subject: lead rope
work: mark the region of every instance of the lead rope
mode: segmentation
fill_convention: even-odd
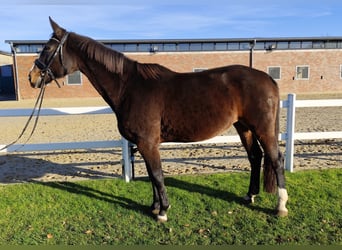
[[[28,120],[25,125],[22,131],[16,140],[0,149],[0,151],[1,151],[8,148],[18,142],[22,137],[25,133],[33,117],[37,110],[37,112],[36,117],[31,132],[29,136],[23,144],[15,150],[13,151],[16,151],[22,147],[27,144],[27,143],[31,138],[37,126],[39,118],[44,96],[46,85],[44,82],[41,87],[41,89],[36,101],[33,109],[30,115]],[[37,108],[38,106],[38,110]]]
[[[45,83],[45,77],[42,77],[43,79],[41,83],[41,89],[36,102],[34,106],[33,110],[30,116],[21,133],[16,140],[0,149],[0,151],[4,150],[13,145],[19,141],[26,131],[37,109],[37,113],[35,120],[32,130],[27,140],[19,147],[15,150],[13,151],[16,151],[25,145],[31,138],[37,126],[40,114],[40,112],[42,104],[45,91],[46,84]],[[60,60],[66,74],[67,71],[64,64],[63,65],[63,60],[62,47],[66,40],[69,34],[70,33],[66,32],[60,42],[54,38],[59,44],[51,59],[49,61],[48,65],[46,65],[37,59],[34,64],[41,70],[41,72],[47,73],[56,84],[60,89],[61,87],[50,68],[51,65],[53,60],[60,51]]]

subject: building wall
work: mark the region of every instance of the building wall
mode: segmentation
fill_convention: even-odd
[[[342,92],[341,66],[342,64],[342,50],[307,50],[285,51],[278,51],[276,50],[272,52],[257,52],[254,57],[255,61],[254,66],[260,70],[267,71],[267,67],[272,66],[281,66],[281,79],[276,81],[279,83],[281,93],[285,94],[290,93],[319,93]],[[305,65],[309,66],[309,80],[299,80],[295,78],[296,66],[300,66]]]
[[[266,72],[269,66],[277,66],[281,67],[281,79],[277,80],[280,87],[281,94],[294,93],[300,94],[305,93],[319,93],[342,92],[341,66],[342,64],[342,50],[338,49],[320,50],[289,50],[253,51],[253,67]],[[186,72],[193,71],[194,68],[211,68],[234,64],[238,64],[249,65],[250,51],[229,51],[227,52],[186,52],[134,53],[125,53],[128,57],[143,63],[158,63],[178,72]],[[46,98],[56,98],[61,97],[65,98],[80,97],[97,97],[99,96],[84,75],[82,85],[66,85],[59,89],[53,83],[46,89]],[[37,55],[33,54],[17,54],[17,58],[20,99],[31,99],[37,96],[38,90],[32,89],[29,84],[27,76],[30,69]],[[301,66],[304,65],[309,66],[309,80],[299,80],[295,78],[296,66]]]
[[[4,65],[8,65],[13,63],[12,56],[10,54],[4,53],[3,54],[0,50],[0,66]]]
[[[45,94],[45,98],[62,98],[85,97],[98,97],[99,95],[90,83],[86,76],[82,75],[82,81],[83,81],[81,85],[64,85],[63,82],[66,82],[66,79],[58,79],[62,87],[59,89],[53,81],[47,88]],[[39,89],[33,89],[30,84],[28,78],[29,72],[33,65],[34,60],[37,58],[37,55],[30,54],[32,55],[17,55],[18,79],[19,91],[20,99],[35,99],[39,93]]]

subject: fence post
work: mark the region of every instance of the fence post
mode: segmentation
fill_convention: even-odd
[[[285,169],[291,172],[293,172],[293,168],[294,150],[294,142],[295,122],[295,108],[296,94],[290,93],[292,94],[288,94],[287,118],[286,125],[286,138],[285,165]]]
[[[131,151],[130,142],[124,138],[122,136],[122,156],[123,172],[123,176],[126,182],[130,182],[132,179],[132,170],[131,155]]]

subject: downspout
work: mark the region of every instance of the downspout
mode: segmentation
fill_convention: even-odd
[[[15,47],[14,47],[12,42],[9,43],[10,45],[13,56],[13,60],[14,76],[14,81],[16,96],[16,100],[19,101],[20,101],[20,91],[18,77],[18,72],[17,63],[16,52]]]
[[[256,39],[254,39],[250,44],[250,52],[249,63],[249,67],[251,67],[252,69],[253,65],[253,53],[256,42]]]

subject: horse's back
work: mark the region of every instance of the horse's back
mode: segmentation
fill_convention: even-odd
[[[240,65],[233,65],[231,66],[217,68],[196,73],[186,73],[176,74],[168,80],[165,86],[165,97],[161,128],[162,139],[165,141],[175,140],[184,141],[192,141],[203,140],[214,136],[226,130],[234,123],[245,116],[247,117],[259,110],[265,111],[264,103],[272,96],[278,101],[277,88],[275,83],[266,73]]]
[[[222,78],[222,83],[225,84],[232,85],[236,88],[240,89],[241,93],[250,94],[249,90],[252,88],[255,92],[255,90],[265,91],[265,89],[270,90],[274,92],[278,92],[278,87],[276,82],[266,73],[257,69],[249,67],[242,65],[232,65],[224,67],[218,68],[211,69],[213,70],[208,70],[208,73],[220,74]]]
[[[252,101],[254,106],[258,102],[263,102],[272,98],[275,102],[279,101],[279,90],[277,84],[269,75],[262,71],[241,65],[233,65],[229,66],[211,69],[200,72],[175,74],[175,76],[169,79],[167,83],[167,90],[164,94],[169,103],[180,102],[189,107],[197,106],[202,110],[206,108],[210,109],[216,107],[223,110],[227,105],[231,109],[237,109],[247,105]]]

